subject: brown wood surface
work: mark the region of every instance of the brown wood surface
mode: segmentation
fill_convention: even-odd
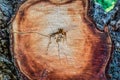
[[[111,46],[111,41],[107,32],[102,32],[96,29],[90,17],[87,16],[87,12],[89,9],[89,1],[87,0],[67,0],[61,4],[59,4],[59,0],[28,0],[19,8],[18,12],[17,12],[12,24],[12,50],[17,66],[21,72],[23,74],[30,80],[107,80],[105,74],[105,69],[110,56]]]

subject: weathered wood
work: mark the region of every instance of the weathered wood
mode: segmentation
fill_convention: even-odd
[[[52,3],[57,4],[63,4],[74,0],[48,0]]]
[[[110,55],[111,47],[111,41],[107,32],[101,32],[95,28],[94,24],[90,18],[91,17],[87,16],[87,12],[89,9],[89,1],[81,0],[75,0],[71,2],[67,3],[57,4],[53,4],[49,1],[45,0],[46,1],[34,0],[28,0],[21,6],[17,13],[12,25],[12,49],[17,66],[23,74],[31,80],[107,80],[105,76],[105,68],[109,59]]]

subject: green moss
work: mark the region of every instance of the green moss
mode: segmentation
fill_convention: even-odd
[[[118,0],[94,0],[101,5],[106,12],[108,12],[114,8],[115,4],[117,1]]]

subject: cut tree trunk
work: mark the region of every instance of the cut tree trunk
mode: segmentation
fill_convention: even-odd
[[[94,24],[89,16],[87,16],[89,8],[89,1],[87,0],[76,0],[72,1],[68,0],[61,2],[63,4],[60,4],[59,0],[28,0],[20,7],[13,21],[12,26],[11,36],[12,42],[11,41],[12,46],[12,50],[17,66],[21,72],[23,74],[30,80],[107,80],[105,74],[105,69],[110,56],[111,48],[111,41],[107,32],[100,32],[100,31],[96,29]]]

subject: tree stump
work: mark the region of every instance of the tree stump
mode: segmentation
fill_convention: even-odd
[[[96,29],[95,25],[91,18],[87,15],[90,7],[89,4],[89,0],[66,0],[62,2],[59,1],[61,0],[29,0],[22,4],[21,6],[16,14],[16,15],[12,23],[11,37],[12,41],[11,43],[12,45],[12,51],[14,56],[14,60],[17,66],[21,73],[25,75],[28,79],[29,80],[107,80],[105,74],[105,69],[109,59],[111,50],[111,41],[106,31],[102,32]]]

